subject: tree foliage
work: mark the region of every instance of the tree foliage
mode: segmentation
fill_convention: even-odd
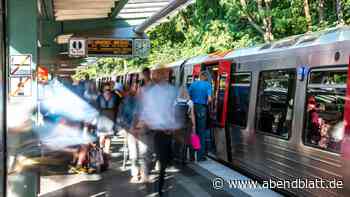
[[[93,65],[88,66],[84,69],[79,70],[78,74],[92,72],[91,76],[109,75],[126,71],[126,69],[133,70],[141,67],[150,66],[158,64],[167,64],[174,61],[212,52],[252,46],[252,45],[270,41],[273,39],[280,39],[289,36],[304,33],[308,31],[318,31],[326,28],[333,27],[341,23],[350,24],[350,0],[209,0],[198,0],[193,4],[181,11],[167,22],[160,25],[148,31],[147,33],[151,41],[151,51],[149,57],[144,59],[139,59],[125,60],[114,58],[101,58]],[[304,4],[308,2],[309,10],[309,14],[305,13]]]

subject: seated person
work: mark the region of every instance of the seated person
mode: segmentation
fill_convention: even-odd
[[[309,143],[317,145],[321,137],[320,134],[320,130],[321,126],[322,118],[319,117],[318,110],[314,96],[312,96],[308,98],[307,110],[308,114],[308,130],[307,139],[309,142]]]

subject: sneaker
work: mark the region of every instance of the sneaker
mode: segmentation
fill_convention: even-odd
[[[70,173],[84,174],[88,173],[88,169],[87,169],[83,167],[71,167],[69,170]]]
[[[75,172],[75,167],[71,165],[68,165],[68,169],[69,167],[68,172],[70,174],[74,174]]]
[[[88,169],[83,167],[79,167],[81,168],[77,168],[77,173],[80,174],[84,174],[88,173]]]

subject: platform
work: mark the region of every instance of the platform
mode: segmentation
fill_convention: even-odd
[[[122,167],[123,156],[121,146],[122,148],[122,141],[118,139],[114,139],[113,142],[112,165],[110,169],[100,174],[82,175],[74,175],[64,174],[45,176],[41,176],[41,188],[40,197],[76,197],[80,196],[89,197],[105,197],[120,196],[135,197],[148,196],[146,197],[158,196],[156,191],[157,187],[157,172],[152,171],[150,179],[152,180],[147,184],[129,184],[130,176],[128,164],[125,170]],[[181,196],[182,197],[190,197],[195,196],[208,197],[212,196],[229,197],[234,196],[226,191],[214,190],[211,186],[211,182],[210,177],[206,177],[201,174],[201,170],[196,171],[195,168],[199,168],[198,164],[194,163],[186,166],[174,165],[167,169],[167,176],[165,184],[165,191],[164,196],[173,197]]]

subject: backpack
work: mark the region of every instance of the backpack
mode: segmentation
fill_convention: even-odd
[[[183,128],[185,127],[189,119],[189,114],[188,116],[189,109],[189,105],[187,100],[186,100],[180,99],[182,100],[177,100],[175,104],[175,119],[178,124]]]

